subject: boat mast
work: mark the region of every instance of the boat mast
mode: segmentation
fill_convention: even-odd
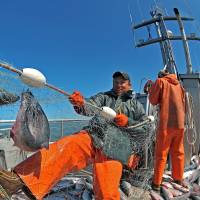
[[[164,68],[165,68],[171,73],[177,73],[177,69],[172,46],[171,41],[178,40],[182,40],[184,45],[185,56],[187,69],[187,73],[192,73],[192,66],[191,62],[189,49],[187,41],[190,40],[196,40],[200,41],[200,37],[196,37],[195,35],[186,36],[183,26],[182,20],[183,21],[191,21],[195,19],[188,17],[181,17],[180,15],[172,16],[164,16],[163,11],[159,8],[157,7],[156,9],[151,11],[150,13],[152,17],[152,19],[143,22],[134,26],[133,27],[134,30],[153,24],[155,25],[156,32],[157,34],[157,38],[149,38],[145,40],[143,39],[139,41],[136,45],[136,47],[143,47],[151,44],[158,43],[160,44],[160,46],[162,57]],[[182,35],[174,36],[173,33],[169,30],[167,29],[165,21],[178,21],[181,34]]]
[[[187,40],[187,39],[184,28],[183,23],[180,16],[179,12],[177,8],[174,8],[174,12],[177,18],[177,19],[179,26],[182,37],[184,51],[185,53],[186,62],[187,72],[188,74],[192,74],[192,64],[190,55],[189,46]]]
[[[171,73],[177,73],[175,60],[174,57],[173,51],[171,43],[169,39],[166,39],[159,42],[160,44],[161,52],[163,60],[163,64],[165,68],[166,69]],[[170,32],[167,30],[163,17],[161,10],[157,8],[155,11],[151,11],[150,13],[153,19],[159,19],[158,22],[155,22],[155,26],[157,34],[159,38],[167,38],[170,36]]]

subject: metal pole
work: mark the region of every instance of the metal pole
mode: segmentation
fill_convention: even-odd
[[[180,16],[179,12],[177,8],[174,8],[174,12],[177,18],[177,19],[179,26],[182,37],[183,44],[185,55],[187,68],[187,72],[188,74],[192,74],[192,66],[190,54],[189,47],[187,40],[187,39],[184,28],[183,23]]]
[[[20,75],[22,74],[22,71],[14,68],[11,66],[7,64],[0,63],[0,66],[11,71]]]
[[[63,137],[64,130],[63,123],[63,119],[61,122],[61,137]]]

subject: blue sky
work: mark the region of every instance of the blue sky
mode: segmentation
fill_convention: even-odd
[[[0,51],[0,59],[14,65],[16,67],[33,67],[41,71],[47,78],[48,82],[65,90],[70,93],[74,90],[79,90],[83,95],[87,97],[101,91],[109,90],[112,86],[112,73],[119,70],[128,72],[132,78],[134,91],[139,91],[141,79],[145,77],[155,79],[157,72],[163,67],[160,52],[159,45],[154,45],[143,48],[135,48],[128,8],[130,8],[134,22],[137,23],[142,20],[150,18],[149,11],[150,7],[156,4],[166,8],[168,14],[173,14],[172,7],[178,7],[183,15],[196,17],[196,21],[186,29],[199,33],[200,29],[200,16],[199,12],[200,4],[200,0],[110,0],[59,0],[55,1],[51,0],[39,0],[29,1],[25,0],[11,1],[0,1],[1,10],[0,15],[1,33],[0,42],[1,46]],[[57,101],[52,104],[44,103],[44,108],[49,118],[72,117],[77,117],[72,108],[67,101],[64,103],[64,97],[58,96]],[[182,46],[180,42],[178,45],[174,45],[179,72],[185,72],[185,62],[181,48]],[[10,107],[8,106],[1,108],[1,118],[15,118],[19,103]],[[194,70],[199,70],[199,46],[192,44],[193,49],[191,48]],[[38,91],[34,89],[37,94],[38,99],[51,99],[51,92]],[[19,86],[17,81],[11,88],[21,88],[16,91],[21,92],[24,86]],[[135,35],[137,41],[143,34],[136,32]],[[145,29],[142,31],[147,34]]]

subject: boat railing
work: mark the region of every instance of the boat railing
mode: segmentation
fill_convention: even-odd
[[[88,119],[49,119],[50,131],[50,141],[54,141],[62,137],[67,134],[68,135],[79,130],[88,123]],[[11,129],[13,124],[14,124],[15,120],[0,120],[0,138],[5,137],[10,137],[10,135],[9,133]]]

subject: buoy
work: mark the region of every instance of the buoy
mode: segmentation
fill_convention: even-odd
[[[100,115],[102,116],[108,120],[113,120],[116,116],[116,112],[112,109],[108,107],[105,106],[101,108]]]
[[[46,83],[46,79],[44,75],[39,71],[33,68],[25,68],[22,70],[22,74],[20,76],[21,80],[26,84],[32,87],[44,87]]]
[[[150,115],[146,117],[148,118],[150,122],[154,122],[155,120],[154,116]]]

